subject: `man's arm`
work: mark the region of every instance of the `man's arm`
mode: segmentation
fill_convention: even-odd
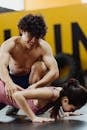
[[[46,58],[45,61],[47,67],[49,67],[48,69],[49,69],[45,76],[40,80],[31,86],[35,85],[33,86],[37,87],[42,87],[48,84],[49,84],[58,78],[59,74],[59,72],[58,67],[54,58],[49,56],[49,57]],[[47,59],[47,63],[46,61]],[[47,65],[48,65],[49,66],[47,66]]]
[[[5,83],[9,83],[7,82],[12,83],[12,81],[9,75],[8,70],[7,68],[9,64],[10,58],[11,57],[9,51],[12,47],[14,45],[10,44],[10,40],[8,44],[8,41],[5,41],[1,46],[0,51],[0,75],[1,81],[2,79]]]
[[[34,87],[34,88],[38,87],[42,87],[49,84],[53,81],[58,78],[59,74],[59,71],[57,63],[52,53],[51,47],[48,45],[44,47],[43,59],[42,59],[46,66],[48,70],[48,71],[42,79],[35,83],[30,86],[30,87]]]
[[[17,90],[18,86],[15,85],[9,75],[8,68],[6,67],[8,67],[11,56],[9,52],[9,51],[13,46],[15,44],[10,43],[12,44],[9,43],[8,45],[8,42],[7,42],[3,43],[3,44],[0,49],[0,78],[3,82],[4,80],[5,86],[6,95],[11,99],[12,99],[12,93]]]

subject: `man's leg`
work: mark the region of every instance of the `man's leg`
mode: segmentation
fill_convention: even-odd
[[[6,105],[7,104],[0,103],[0,110],[4,108]]]
[[[10,116],[15,115],[16,115],[19,109],[16,108],[12,106],[9,106],[7,112],[6,110],[6,115]]]
[[[29,84],[32,84],[40,80],[47,72],[47,68],[45,64],[43,63],[45,62],[39,61],[37,62],[35,62],[32,67],[31,70],[31,72],[29,78]]]

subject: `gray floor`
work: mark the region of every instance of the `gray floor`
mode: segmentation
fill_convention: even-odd
[[[25,118],[25,112],[24,114],[21,110],[18,112],[18,116],[14,117],[9,116],[5,116],[7,115],[5,114],[7,109],[8,109],[8,106],[7,106],[3,109],[0,111],[0,129],[3,130],[50,130],[48,129],[53,130],[53,129],[56,130],[87,130],[87,103],[86,105],[74,113],[79,113],[84,115],[76,116],[74,116],[66,117],[56,122],[42,123],[31,123],[28,118]],[[45,116],[48,117],[49,115],[49,114],[47,111],[46,113],[41,116]]]
[[[83,121],[87,122],[87,104],[80,109],[74,112],[77,113],[78,113],[83,115],[75,116],[64,117],[63,120],[76,120]],[[8,106],[5,107],[5,108],[0,111],[0,122],[11,122],[16,119],[14,118],[16,117],[6,116],[6,113],[5,115],[7,108],[8,110]],[[20,115],[24,116],[25,114],[26,113],[22,113],[24,112],[20,110],[17,115],[22,116]],[[49,114],[47,111],[46,113],[41,116],[45,116],[48,117],[49,115]]]

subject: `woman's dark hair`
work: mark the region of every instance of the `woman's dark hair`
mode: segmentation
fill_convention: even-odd
[[[45,35],[47,31],[47,27],[43,17],[41,15],[37,15],[29,14],[25,16],[21,19],[20,20],[18,24],[18,28],[24,31],[29,32],[31,36],[35,36],[37,38],[43,38]]]
[[[70,79],[68,83],[67,84],[63,86],[63,88],[60,93],[60,96],[55,102],[51,112],[51,117],[55,117],[53,118],[57,119],[57,115],[59,115],[59,110],[61,105],[61,101],[62,97],[67,96],[67,97],[69,100],[69,104],[72,104],[78,108],[80,108],[84,105],[86,104],[87,100],[87,89],[79,84],[78,80],[74,79]]]

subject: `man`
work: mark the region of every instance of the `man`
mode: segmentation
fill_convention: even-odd
[[[51,48],[49,44],[44,40],[43,39],[46,34],[47,28],[44,20],[42,16],[38,15],[35,15],[29,14],[20,19],[20,20],[18,24],[18,28],[21,35],[19,36],[15,36],[7,40],[1,45],[0,52],[0,77],[3,82],[4,80],[6,95],[7,95],[9,99],[13,101],[12,96],[13,93],[18,90],[23,90],[23,88],[28,88],[28,86],[33,87],[31,88],[42,87],[46,85],[47,85],[57,78],[58,78],[59,74],[59,72],[57,64],[55,59],[53,56]],[[8,115],[12,114],[12,112],[16,111],[16,110],[12,108],[11,111],[8,111],[7,114]]]

